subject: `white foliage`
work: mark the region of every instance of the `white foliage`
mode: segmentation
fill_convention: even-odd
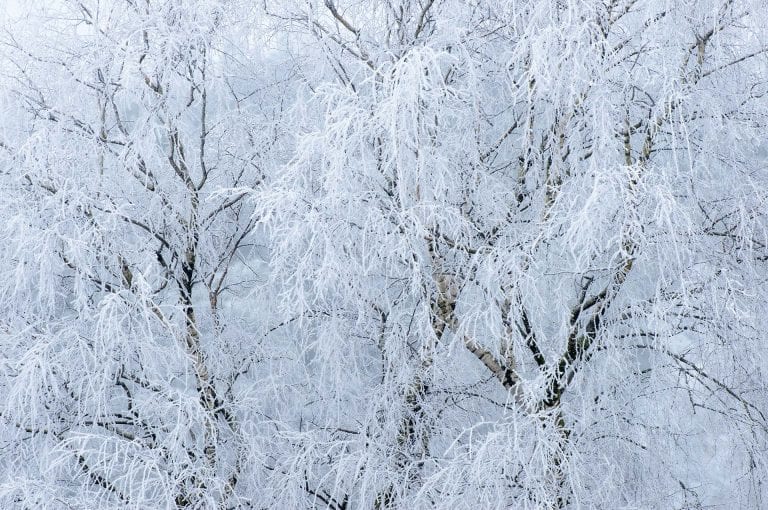
[[[763,0],[687,2],[646,0],[568,1],[418,0],[246,2],[242,1],[56,0],[13,10],[27,22],[0,35],[0,110],[6,119],[0,140],[0,396],[0,505],[11,508],[649,508],[762,507],[765,503],[768,394],[764,337],[768,254],[766,152],[768,52]]]

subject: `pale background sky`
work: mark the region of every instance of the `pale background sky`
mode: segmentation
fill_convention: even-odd
[[[0,0],[0,5],[3,7],[0,10],[0,22],[4,23],[10,18],[11,18],[20,11],[20,7],[21,3],[20,0]]]

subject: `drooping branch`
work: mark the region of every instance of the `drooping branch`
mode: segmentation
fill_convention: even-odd
[[[717,378],[711,375],[705,370],[695,363],[691,361],[684,356],[671,351],[663,347],[649,344],[636,344],[631,347],[657,352],[669,357],[679,364],[684,370],[693,372],[702,378],[708,380],[742,405],[749,418],[756,421],[752,414],[755,413],[759,416],[760,421],[758,422],[763,430],[768,432],[768,420],[762,410],[738,393],[732,388]]]

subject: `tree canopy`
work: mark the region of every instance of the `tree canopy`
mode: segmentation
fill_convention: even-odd
[[[768,208],[768,37],[765,0],[670,1],[660,0],[286,0],[54,0],[9,8],[0,37],[0,397],[0,506],[11,508],[532,508],[762,508],[768,485]]]

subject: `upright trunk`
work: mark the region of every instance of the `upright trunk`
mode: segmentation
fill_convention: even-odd
[[[180,304],[184,313],[185,327],[185,348],[193,368],[196,384],[196,389],[201,407],[205,410],[204,454],[207,469],[214,470],[216,461],[216,438],[215,415],[217,397],[206,364],[205,358],[201,344],[201,338],[193,301],[193,294],[195,282],[198,237],[197,224],[197,219],[199,200],[195,190],[190,190],[192,194],[191,201],[191,212],[188,226],[189,232],[188,242],[185,249],[180,281]],[[184,507],[189,506],[192,502],[183,494],[177,497],[177,506]],[[206,489],[205,481],[197,479],[193,482],[198,489]]]

